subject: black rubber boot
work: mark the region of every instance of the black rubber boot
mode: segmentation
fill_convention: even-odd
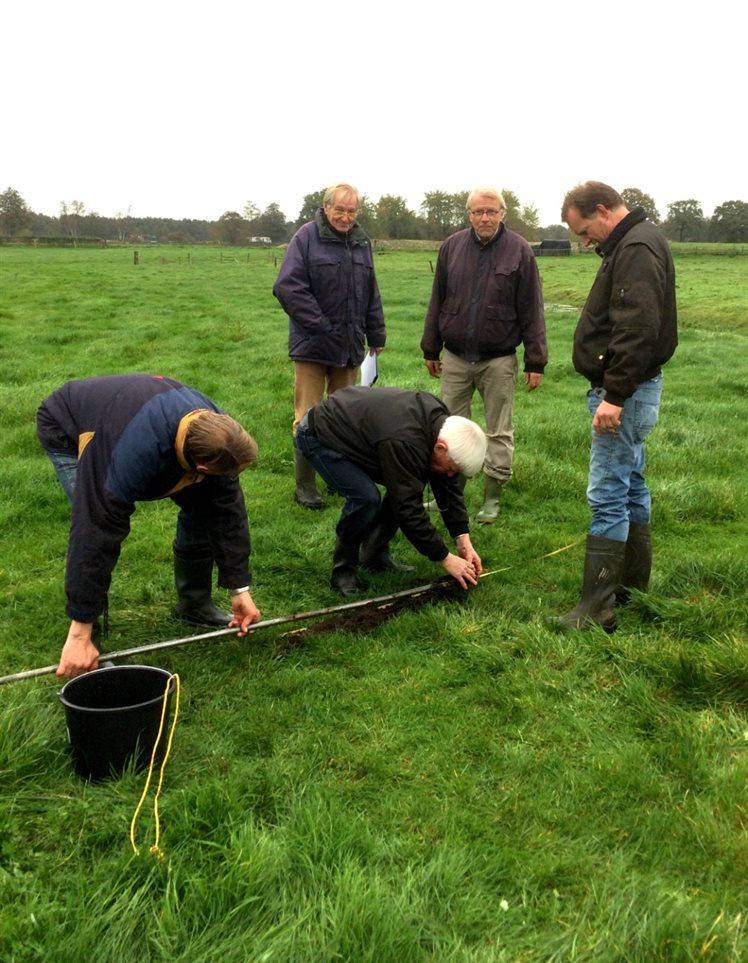
[[[414,572],[416,567],[397,562],[389,553],[389,544],[399,527],[385,499],[372,529],[361,545],[360,556],[360,562],[363,567],[371,571],[407,573]]]
[[[175,583],[178,599],[174,614],[177,618],[194,625],[215,626],[227,626],[232,619],[232,613],[218,609],[214,604],[211,597],[212,589],[213,559],[209,549],[188,549],[180,548],[173,543]]]
[[[343,542],[339,537],[336,541],[333,557],[333,566],[330,581],[330,587],[344,596],[355,594],[362,586],[356,574],[359,555],[359,545],[350,545]]]
[[[650,578],[652,561],[651,530],[649,523],[631,523],[625,547],[624,558],[620,582],[616,589],[615,598],[617,605],[626,605],[630,600],[630,590],[635,589],[642,592],[647,590]]]
[[[295,492],[294,499],[301,506],[311,510],[319,510],[326,507],[326,503],[317,491],[315,469],[298,449],[294,449]]]
[[[620,580],[626,543],[596,536],[589,535],[587,538],[582,593],[580,601],[575,608],[568,613],[552,620],[553,627],[564,629],[587,629],[597,624],[609,633],[615,631],[616,623],[614,608],[616,588]]]

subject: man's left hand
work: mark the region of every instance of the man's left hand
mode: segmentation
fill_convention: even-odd
[[[620,425],[621,415],[623,408],[612,404],[604,400],[599,405],[594,415],[592,425],[595,433],[599,435],[610,432],[615,433]]]
[[[249,592],[243,592],[236,596],[232,597],[231,602],[233,614],[233,618],[229,626],[238,628],[239,630],[237,634],[241,636],[246,635],[252,625],[260,620],[261,614],[259,610],[256,606]]]
[[[524,372],[524,378],[528,391],[533,391],[539,387],[543,379],[543,374],[536,372]]]

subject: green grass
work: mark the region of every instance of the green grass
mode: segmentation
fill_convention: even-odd
[[[551,632],[545,620],[576,602],[588,516],[584,497],[589,429],[582,382],[569,364],[571,333],[599,259],[594,256],[539,259],[547,305],[551,361],[539,392],[517,392],[515,473],[498,524],[473,532],[489,575],[463,598],[400,614],[368,633],[272,630],[167,650],[140,660],[181,674],[181,709],[160,803],[162,861],[147,853],[155,831],[151,795],[138,824],[139,857],[129,849],[129,824],[144,785],[142,774],[90,786],[72,774],[56,678],[0,685],[0,958],[10,963],[96,961],[464,963],[559,961],[740,961],[748,954],[744,893],[748,882],[748,581],[745,405],[748,392],[746,258],[677,255],[681,344],[666,372],[660,424],[648,443],[655,553],[651,592],[634,598],[614,635]],[[269,292],[278,269],[277,252],[162,248],[142,250],[136,267],[131,250],[0,250],[0,408],[4,454],[0,485],[0,675],[55,663],[67,631],[62,583],[69,510],[33,432],[38,401],[67,378],[140,369],[174,375],[203,389],[247,425],[260,443],[259,465],[243,477],[253,536],[254,597],[266,618],[337,604],[327,584],[338,498],[325,513],[306,512],[292,504],[292,371],[286,355],[287,321]],[[171,616],[173,506],[160,503],[139,506],[115,574],[110,598],[113,651],[188,634]],[[417,351],[435,254],[388,251],[375,262],[388,321],[388,347],[381,359],[381,383],[436,390]],[[415,577],[371,576],[368,596],[430,581],[440,570],[398,539],[394,554],[418,566]],[[465,491],[472,513],[481,502],[474,482]]]

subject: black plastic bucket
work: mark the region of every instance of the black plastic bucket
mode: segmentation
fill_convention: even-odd
[[[74,769],[81,778],[97,780],[119,775],[132,763],[137,771],[146,768],[150,762],[160,725],[165,695],[170,704],[176,681],[168,671],[148,666],[126,665],[99,669],[74,678],[60,690],[59,697],[65,709],[68,740]],[[168,735],[169,705],[167,705],[163,730],[156,761],[160,762]]]

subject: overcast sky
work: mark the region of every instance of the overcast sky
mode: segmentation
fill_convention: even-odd
[[[600,179],[619,189],[636,187],[651,195],[664,218],[669,203],[695,197],[708,217],[724,200],[748,200],[748,4],[730,0],[691,5],[637,0],[604,3],[537,0],[507,5],[479,0],[456,2],[318,0],[314,2],[126,0],[121,1],[12,3],[3,13],[3,94],[0,190],[15,188],[34,211],[56,217],[62,201],[82,200],[88,212],[215,220],[228,210],[241,211],[249,200],[262,209],[275,201],[290,221],[296,219],[304,196],[340,179],[354,183],[374,202],[383,194],[402,195],[416,212],[427,190],[461,191],[483,183],[513,190],[522,204],[537,206],[541,224],[558,223],[563,193],[582,179]]]

